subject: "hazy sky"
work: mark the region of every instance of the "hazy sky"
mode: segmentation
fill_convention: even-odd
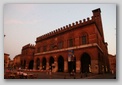
[[[4,39],[4,52],[10,54],[10,58],[12,59],[17,55],[21,53],[21,50],[23,46],[29,43],[34,44],[35,44],[36,38],[44,34],[59,28],[77,21],[85,19],[92,16],[92,10],[93,10],[100,7],[101,11],[103,26],[105,40],[108,44],[108,50],[109,54],[111,54],[115,55],[116,53],[116,4],[5,4],[4,7],[4,34],[6,35]]]

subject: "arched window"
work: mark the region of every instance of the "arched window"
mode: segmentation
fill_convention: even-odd
[[[58,48],[61,49],[63,48],[63,41],[62,41],[58,43]]]
[[[40,53],[41,48],[39,46],[37,49],[37,53]]]
[[[73,45],[73,39],[71,39],[73,38],[69,39],[69,47],[72,47]]]
[[[45,46],[47,45],[43,46],[43,52],[46,52],[47,50],[47,46]]]
[[[88,44],[88,34],[87,33],[83,33],[81,37],[81,43],[82,45],[87,44]]]
[[[87,44],[87,36],[85,35],[83,36],[82,37],[82,44]]]

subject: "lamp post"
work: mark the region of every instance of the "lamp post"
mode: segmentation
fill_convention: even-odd
[[[73,54],[72,58],[73,57],[72,61],[73,65],[73,69],[75,73],[75,64],[76,58],[75,60],[75,55]]]

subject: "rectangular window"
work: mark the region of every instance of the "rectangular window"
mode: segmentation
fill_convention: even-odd
[[[69,39],[69,47],[72,47],[73,45],[73,39]]]
[[[86,36],[82,36],[82,44],[86,44],[87,43],[86,38]]]
[[[43,46],[43,52],[47,51],[47,47],[45,46]]]
[[[41,52],[40,51],[40,47],[37,48],[37,53]]]
[[[61,49],[63,48],[63,42],[59,42],[58,44],[58,48]]]
[[[53,50],[53,46],[55,45],[51,44],[50,46],[50,50]]]

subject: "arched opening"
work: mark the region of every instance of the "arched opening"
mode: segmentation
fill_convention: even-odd
[[[50,69],[52,70],[54,62],[54,58],[52,57],[50,57],[49,62]]]
[[[24,60],[24,70],[26,67],[26,60]]]
[[[76,57],[74,56],[72,56],[71,61],[68,62],[68,71],[69,73],[73,71],[76,72]]]
[[[29,63],[29,65],[28,69],[33,69],[33,65],[34,61],[32,59]]]
[[[84,53],[81,57],[81,72],[84,73],[88,72],[86,73],[90,72],[89,66],[91,66],[91,59],[89,55],[90,54]]]
[[[40,66],[40,59],[38,57],[36,60],[36,70],[39,70]]]
[[[45,70],[46,70],[46,60],[45,56],[42,60],[42,69]]]
[[[62,56],[59,56],[58,61],[58,72],[64,72],[64,60]]]

